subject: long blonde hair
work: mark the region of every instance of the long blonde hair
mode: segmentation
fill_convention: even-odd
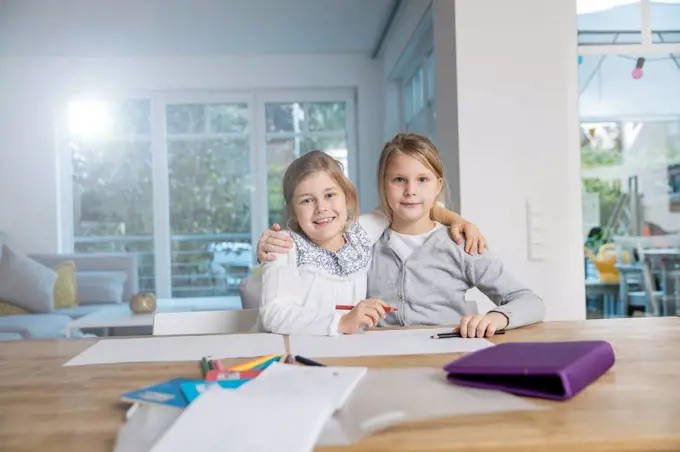
[[[324,171],[336,182],[343,192],[346,198],[348,213],[348,222],[356,219],[359,213],[358,210],[357,191],[355,187],[345,174],[341,163],[324,152],[319,150],[313,150],[293,161],[286,170],[283,179],[283,194],[286,208],[287,220],[286,224],[289,230],[299,233],[303,233],[299,225],[295,212],[293,201],[294,192],[298,185],[307,177],[320,171]]]
[[[386,173],[393,158],[399,155],[406,155],[415,158],[436,175],[442,181],[442,192],[440,196],[446,196],[446,181],[444,171],[444,165],[442,161],[438,150],[432,141],[423,135],[407,132],[399,133],[390,141],[385,144],[380,157],[377,174],[377,186],[380,198],[380,208],[387,217],[392,221],[392,212],[389,206],[387,199],[385,186],[386,182]]]

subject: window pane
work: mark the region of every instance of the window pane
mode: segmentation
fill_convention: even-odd
[[[433,102],[430,108],[431,108],[430,112],[431,116],[430,121],[430,139],[434,142],[432,143],[436,143],[436,127],[437,123],[436,104],[437,103]]]
[[[208,130],[206,120],[206,109],[204,105],[184,104],[186,105],[171,105],[166,108],[167,122],[167,134],[195,134],[206,133]]]
[[[671,3],[667,0],[651,0],[650,23],[652,32],[652,39],[654,43],[680,43],[680,2]]]
[[[285,222],[283,190],[282,189],[283,176],[287,167],[297,156],[301,155],[301,145],[302,139],[298,137],[296,138],[271,138],[267,140],[268,206],[269,224],[277,223],[283,226]]]
[[[435,91],[436,87],[435,82],[435,68],[434,51],[428,55],[427,62],[428,89],[428,100],[433,101],[435,97]]]
[[[413,97],[414,101],[413,110],[416,114],[420,112],[424,105],[424,97],[423,74],[423,70],[421,66],[416,73],[413,79]]]
[[[407,130],[411,132],[417,133],[425,136],[429,136],[428,123],[428,119],[429,111],[426,109],[422,109],[412,120],[408,125]]]
[[[70,143],[72,153],[74,210],[74,251],[79,252],[127,252],[138,253],[140,290],[153,292],[155,288],[153,249],[153,221],[151,151],[150,141],[92,140],[73,138]]]
[[[578,0],[578,44],[632,44],[641,42],[641,32],[642,13],[640,0],[599,1],[587,0]]]
[[[348,168],[348,150],[345,135],[337,137],[308,137],[303,139],[302,148],[302,152],[305,153],[317,149],[325,152],[340,162],[343,166],[345,174],[349,177]]]
[[[248,105],[244,104],[177,104],[168,106],[166,110],[167,131],[169,135],[188,134],[225,133],[242,133],[248,131],[249,114]]]
[[[585,122],[581,124],[581,156],[582,168],[599,167],[605,166],[620,165],[622,161],[622,156],[621,152],[622,148],[620,126],[618,122],[596,123]]]
[[[146,135],[150,134],[150,101],[145,99],[132,99],[123,101],[118,104],[112,104],[113,116],[113,131],[114,135]]]
[[[404,117],[404,121],[407,122],[412,118],[414,113],[413,96],[413,79],[410,79],[404,86],[402,92],[403,105]]]
[[[298,133],[303,131],[305,118],[303,107],[300,103],[266,103],[265,108],[266,132],[294,132]]]
[[[309,132],[325,131],[344,131],[346,128],[346,102],[316,102],[306,104],[308,116]]]
[[[248,131],[248,121],[249,110],[247,104],[218,104],[207,106],[208,117],[210,122],[210,133],[242,133]]]
[[[251,179],[249,137],[241,138],[232,137],[196,139],[168,139],[169,188],[172,267],[172,296],[177,297],[197,297],[234,295],[238,294],[238,285],[242,278],[248,275],[252,263],[251,230]],[[245,126],[244,119],[248,116],[241,105],[222,105],[219,109],[221,118],[242,118],[220,122],[221,126],[232,130]],[[214,112],[213,106],[201,110]],[[167,106],[169,111],[175,106]]]

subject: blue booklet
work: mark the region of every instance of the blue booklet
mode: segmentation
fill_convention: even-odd
[[[180,385],[185,382],[196,382],[196,380],[184,378],[175,378],[159,384],[146,387],[123,394],[120,398],[124,401],[134,403],[167,405],[181,408],[185,408],[189,403],[182,393]]]
[[[223,388],[228,389],[235,389],[252,380],[250,379],[240,379],[238,380],[218,380],[214,381],[196,380],[192,380],[181,382],[179,386],[186,400],[190,403],[201,394],[209,388],[218,385]]]

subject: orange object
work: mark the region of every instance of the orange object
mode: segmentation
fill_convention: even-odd
[[[598,271],[600,276],[600,281],[618,283],[619,281],[619,271],[615,266],[618,261],[615,246],[614,244],[605,244],[599,248],[597,256],[593,254],[591,250],[586,247],[584,249],[587,256],[593,263]],[[624,264],[630,263],[630,257],[628,252],[623,251],[622,255]]]

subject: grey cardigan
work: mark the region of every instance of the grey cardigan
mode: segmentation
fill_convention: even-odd
[[[464,250],[464,245],[458,245],[450,238],[448,227],[434,232],[427,238],[422,247],[417,250],[403,263],[390,245],[391,232],[388,228],[374,247],[372,260],[368,275],[368,297],[382,300],[399,309],[394,313],[387,313],[387,318],[380,321],[381,326],[422,325],[443,325],[458,324],[462,316],[477,313],[476,305],[465,301],[465,292],[475,286],[498,306],[492,310],[503,313],[509,320],[508,329],[542,321],[545,314],[544,302],[528,288],[511,275],[500,260],[487,250],[482,255],[469,255]]]

